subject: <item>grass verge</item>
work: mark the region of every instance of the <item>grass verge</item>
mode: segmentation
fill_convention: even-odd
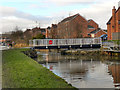
[[[27,49],[14,49],[12,50],[7,50],[2,52],[2,57],[3,55],[2,62],[2,88],[75,88],[70,85],[69,85],[62,79],[61,78],[54,74],[50,71],[27,56],[22,53],[21,51],[25,51]]]

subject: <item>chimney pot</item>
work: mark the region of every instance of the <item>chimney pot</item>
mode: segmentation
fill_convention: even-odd
[[[115,6],[113,6],[113,9],[115,9]]]

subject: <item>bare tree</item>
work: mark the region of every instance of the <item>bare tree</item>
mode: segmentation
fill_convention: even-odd
[[[11,39],[15,41],[19,39],[23,39],[23,31],[22,30],[18,30],[16,31],[12,31],[12,33],[10,37],[11,37]]]

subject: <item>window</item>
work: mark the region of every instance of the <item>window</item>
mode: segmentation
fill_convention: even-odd
[[[114,28],[114,26],[111,27]]]
[[[118,24],[120,24],[120,20],[119,19]]]
[[[93,26],[89,25],[88,24],[88,29],[95,29]]]

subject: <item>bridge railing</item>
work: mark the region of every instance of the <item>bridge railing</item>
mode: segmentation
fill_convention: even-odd
[[[67,45],[79,45],[92,44],[102,44],[101,38],[79,38],[77,39],[39,39],[29,40],[29,45],[32,46],[54,46]]]

